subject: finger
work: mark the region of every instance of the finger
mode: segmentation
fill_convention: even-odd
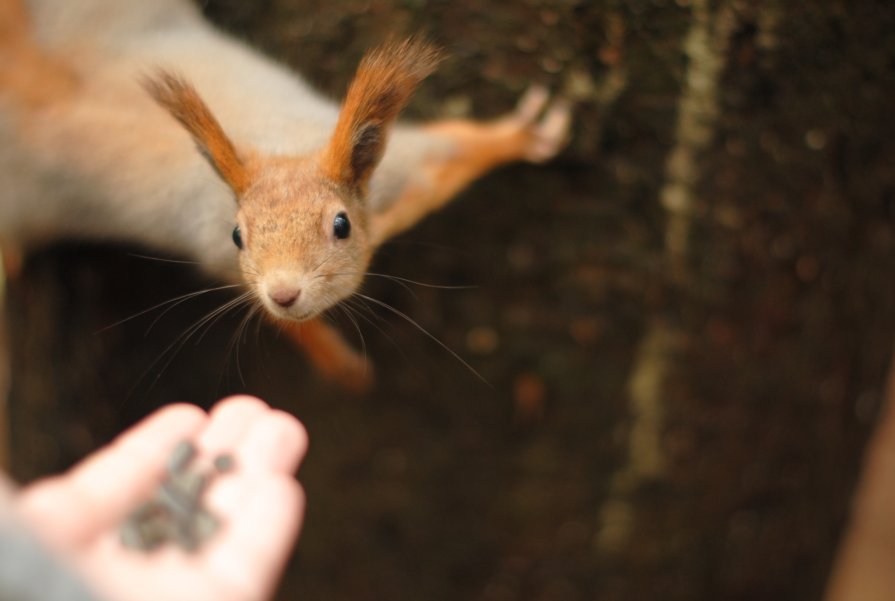
[[[207,565],[212,572],[227,578],[231,586],[246,593],[248,598],[268,597],[272,590],[298,534],[305,507],[304,495],[299,485],[291,476],[304,456],[308,442],[307,433],[299,421],[285,412],[273,410],[256,418],[235,451],[238,471],[232,476],[223,476],[210,488],[208,503],[210,510],[221,517],[224,524],[219,536],[207,552]]]
[[[165,464],[171,449],[180,440],[192,438],[205,426],[208,416],[197,406],[178,404],[161,409],[65,474],[41,481],[24,489],[19,499],[19,508],[26,519],[50,542],[72,547],[83,543],[103,530],[116,524],[137,504],[148,496],[165,472]]]
[[[224,452],[231,452],[238,447],[245,435],[256,419],[271,411],[270,407],[259,399],[249,396],[235,396],[220,401],[210,412],[208,425],[197,441],[202,454],[212,455]]]
[[[268,598],[273,591],[300,530],[305,508],[304,492],[291,476],[272,474],[263,475],[253,474],[223,479],[215,488],[215,494],[208,500],[212,512],[222,517],[224,525],[217,538],[205,553],[205,564],[210,573],[229,590],[243,591],[245,599]]]
[[[257,418],[236,450],[237,467],[247,472],[274,472],[284,474],[294,474],[307,451],[308,439],[306,430],[296,418],[282,411],[274,410]]]

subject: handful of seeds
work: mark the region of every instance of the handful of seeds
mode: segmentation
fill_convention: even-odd
[[[218,519],[203,507],[201,498],[213,476],[231,470],[233,466],[233,458],[229,455],[220,455],[214,458],[211,468],[204,471],[189,468],[196,454],[196,447],[190,441],[181,441],[174,448],[167,462],[167,475],[156,491],[153,498],[137,507],[128,517],[119,529],[123,546],[146,552],[153,551],[167,542],[173,542],[186,552],[194,552],[218,530],[220,524]]]

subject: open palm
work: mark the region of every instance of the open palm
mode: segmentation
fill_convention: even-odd
[[[304,510],[304,494],[292,475],[306,451],[307,437],[301,425],[292,417],[250,397],[233,397],[218,404],[209,415],[192,405],[172,405],[157,412],[64,475],[42,480],[22,490],[15,504],[26,522],[49,547],[73,564],[96,591],[112,601],[204,601],[257,601],[271,596],[299,530]],[[171,545],[147,554],[123,547],[117,530],[131,509],[149,497],[165,474],[165,461],[174,445],[185,438],[194,441],[201,456],[210,457],[226,451],[234,456],[237,468],[212,482],[205,498],[206,507],[221,520],[222,527],[199,552],[190,555]]]

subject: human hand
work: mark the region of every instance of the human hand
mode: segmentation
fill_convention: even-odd
[[[174,405],[163,408],[65,474],[40,481],[20,491],[15,502],[18,513],[41,540],[76,568],[97,593],[112,601],[204,601],[255,601],[270,598],[300,528],[305,502],[301,488],[292,476],[307,449],[307,436],[302,426],[291,416],[251,397],[234,397],[220,402],[209,414],[192,405]],[[118,528],[135,506],[151,497],[165,473],[165,463],[174,444],[186,438],[196,443],[199,457],[209,458],[224,452],[234,455],[236,469],[213,480],[203,500],[211,513],[220,519],[222,527],[196,554],[188,554],[171,544],[146,555],[121,545]]]

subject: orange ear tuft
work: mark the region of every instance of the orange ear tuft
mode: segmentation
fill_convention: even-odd
[[[248,170],[229,139],[216,119],[193,86],[179,75],[162,70],[154,76],[146,78],[143,83],[150,95],[177,120],[183,125],[193,138],[199,150],[223,180],[239,196],[247,189],[250,182]]]
[[[400,42],[392,42],[370,52],[363,58],[345,97],[334,133],[322,157],[322,168],[332,179],[359,188],[363,188],[383,155],[390,126],[408,102],[417,85],[435,69],[440,59],[440,54],[431,44],[413,38]]]

